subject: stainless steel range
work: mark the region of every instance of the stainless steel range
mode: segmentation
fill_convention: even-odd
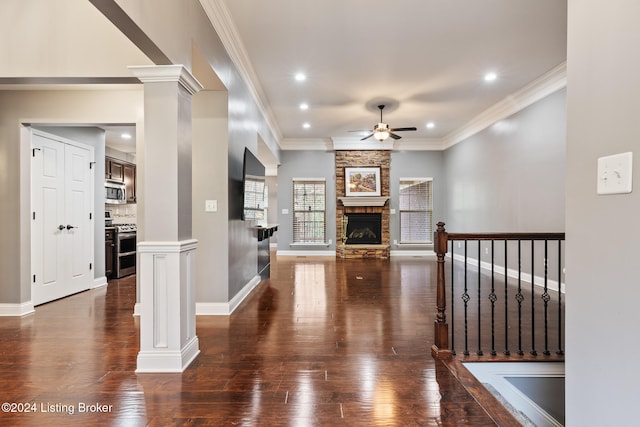
[[[136,235],[137,229],[136,224],[114,224],[116,230],[115,245],[116,250],[115,257],[115,278],[121,278],[136,273]]]

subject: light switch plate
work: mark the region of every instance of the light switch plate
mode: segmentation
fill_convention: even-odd
[[[632,192],[632,152],[628,152],[599,158],[597,164],[597,175],[598,179],[597,186],[597,194],[623,194]]]
[[[205,203],[205,211],[208,212],[217,212],[217,200],[206,200]]]

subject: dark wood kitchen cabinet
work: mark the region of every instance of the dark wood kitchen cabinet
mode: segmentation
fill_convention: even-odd
[[[105,276],[109,279],[113,277],[114,270],[115,252],[115,228],[106,228],[105,231]]]
[[[105,160],[105,179],[120,182],[125,184],[126,200],[127,203],[136,203],[136,165],[116,159],[107,157]]]
[[[105,161],[105,179],[120,182],[124,182],[124,167],[123,162],[114,159],[106,158]]]
[[[132,164],[124,163],[123,166],[123,172],[125,188],[126,200],[127,203],[136,203],[136,166]]]

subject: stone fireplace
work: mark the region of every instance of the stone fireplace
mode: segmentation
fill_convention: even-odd
[[[389,217],[390,213],[388,200],[389,196],[390,180],[389,170],[390,166],[390,152],[386,150],[337,150],[335,155],[336,161],[336,194],[337,198],[336,209],[336,257],[341,258],[365,258],[388,259],[390,254],[390,246]],[[351,167],[371,167],[380,168],[380,196],[369,196],[363,197],[353,196],[347,197],[345,186],[345,168]],[[371,233],[376,235],[375,239],[371,237]],[[370,227],[377,227],[374,232]],[[372,223],[374,217],[378,218]],[[365,221],[364,225],[361,220]]]

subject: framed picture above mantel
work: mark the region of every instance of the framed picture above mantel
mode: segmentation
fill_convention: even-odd
[[[380,171],[380,167],[345,167],[345,195],[350,197],[353,196],[381,196]]]

